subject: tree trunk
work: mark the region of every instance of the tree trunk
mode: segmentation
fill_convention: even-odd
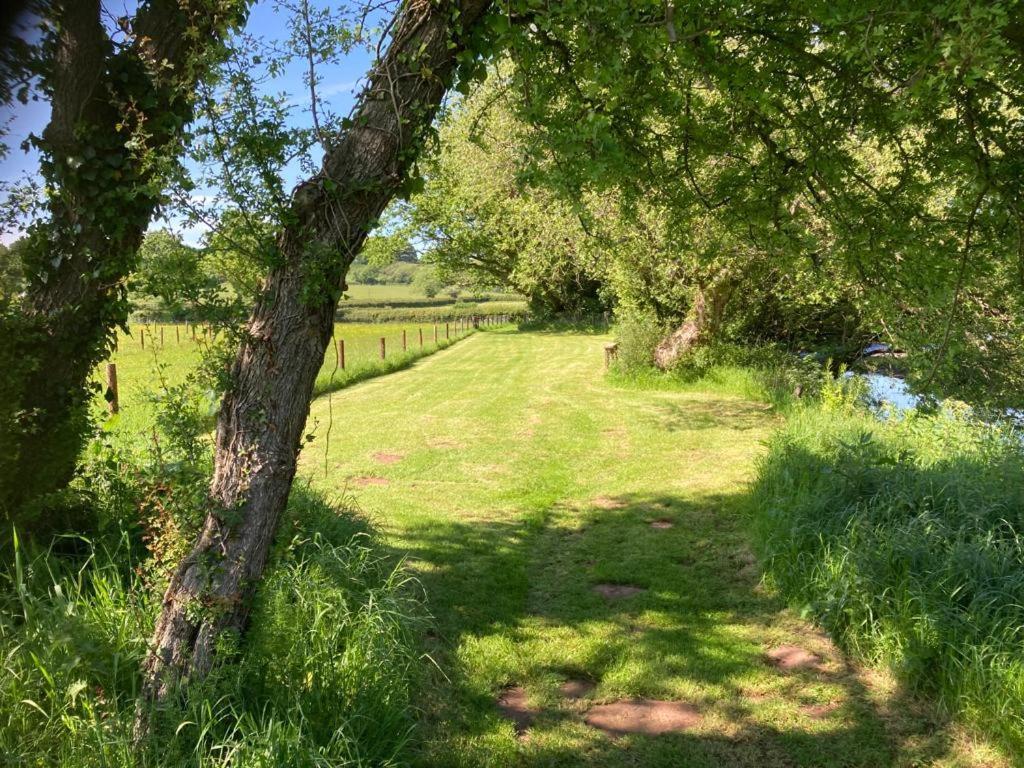
[[[334,314],[348,268],[388,202],[393,198],[416,156],[454,74],[457,61],[490,4],[488,0],[407,0],[400,9],[386,54],[375,66],[350,127],[328,153],[321,173],[298,187],[293,195],[291,220],[279,235],[280,265],[271,270],[264,293],[253,311],[232,371],[232,383],[222,405],[217,428],[215,470],[210,491],[212,505],[197,543],[177,569],[167,589],[144,670],[145,679],[136,730],[146,732],[146,701],[161,701],[182,681],[205,674],[211,667],[218,639],[225,631],[244,631],[250,600],[259,581],[291,487],[315,380],[331,336]]]
[[[0,426],[8,432],[5,455],[0,461],[0,509],[13,513],[28,500],[63,487],[72,476],[88,424],[89,376],[106,353],[113,330],[127,321],[128,309],[123,281],[133,271],[140,241],[160,200],[166,167],[175,159],[184,127],[191,118],[194,87],[230,25],[238,21],[243,1],[225,4],[208,0],[151,0],[141,6],[133,21],[131,43],[115,50],[101,22],[100,0],[67,0],[54,4],[55,35],[52,60],[44,81],[51,93],[52,115],[40,141],[42,175],[53,192],[48,201],[48,218],[30,230],[25,258],[28,286],[20,308],[0,342],[0,359],[15,358],[23,363],[13,399],[1,405]]]
[[[720,332],[726,307],[734,289],[734,283],[728,280],[718,280],[710,286],[699,286],[696,291],[693,305],[685,321],[674,331],[659,343],[655,351],[655,364],[663,370],[671,367],[685,354],[695,347],[714,339]]]

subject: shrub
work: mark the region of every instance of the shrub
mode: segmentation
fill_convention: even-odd
[[[618,343],[618,368],[626,372],[633,372],[652,367],[654,363],[654,351],[666,331],[664,327],[653,317],[641,315],[631,315],[622,319],[616,328],[616,336]]]
[[[976,421],[965,409],[948,406],[934,414],[915,413],[882,421],[850,406],[851,393],[832,390],[827,406],[799,411],[772,440],[751,493],[754,528],[769,580],[790,600],[816,618],[846,650],[862,658],[892,666],[911,688],[934,695],[944,706],[1019,751],[1024,748],[1024,516],[1024,456],[1019,433]]]

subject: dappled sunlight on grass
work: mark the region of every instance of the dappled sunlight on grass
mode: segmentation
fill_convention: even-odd
[[[676,766],[681,765],[969,765],[975,762],[958,734],[899,690],[855,670],[830,642],[763,588],[749,544],[742,506],[755,459],[780,419],[762,403],[740,398],[732,391],[622,387],[605,379],[602,368],[603,337],[550,332],[531,334],[485,333],[394,376],[347,390],[331,399],[337,439],[311,447],[303,470],[315,485],[328,489],[349,486],[351,478],[373,473],[388,484],[358,489],[357,495],[424,586],[435,623],[422,645],[439,666],[435,686],[425,701],[420,763],[429,766],[532,765]],[[583,722],[592,704],[636,697],[684,702],[698,709],[700,723],[682,733],[612,739]],[[522,687],[533,721],[521,736],[497,708],[497,699],[510,686]],[[781,670],[766,654],[793,645],[821,661],[812,669]],[[568,680],[594,686],[583,698],[567,699],[559,689]],[[403,457],[392,464],[374,460],[378,451]],[[326,403],[314,405],[313,417],[323,423]]]

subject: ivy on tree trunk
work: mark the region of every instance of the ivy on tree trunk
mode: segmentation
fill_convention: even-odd
[[[147,660],[137,730],[140,735],[148,729],[146,703],[163,700],[184,680],[205,675],[225,634],[244,630],[251,597],[263,573],[270,548],[291,489],[316,376],[331,336],[334,315],[348,269],[385,207],[400,190],[421,149],[442,100],[461,66],[463,74],[477,71],[479,57],[473,47],[479,43],[489,0],[407,0],[397,13],[387,51],[373,69],[354,115],[328,152],[321,172],[298,187],[277,243],[280,256],[248,321],[219,417],[210,509],[196,544],[177,569],[167,589]]]
[[[162,198],[163,185],[174,166],[184,128],[191,118],[195,85],[218,52],[227,29],[241,20],[242,0],[148,0],[125,27],[127,41],[115,43],[102,24],[100,0],[66,0],[52,4],[53,33],[44,42],[42,84],[52,103],[51,119],[36,144],[42,155],[41,172],[49,190],[45,219],[31,227],[24,259],[28,286],[17,312],[4,320],[10,332],[0,336],[0,361],[17,360],[19,365],[0,410],[0,429],[6,434],[0,466],[0,510],[31,527],[74,526],[81,521],[34,520],[30,502],[65,486],[72,476],[88,427],[91,373],[107,352],[115,329],[128,321],[124,280],[134,269],[141,239]]]

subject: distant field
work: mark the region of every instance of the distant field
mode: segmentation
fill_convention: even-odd
[[[194,341],[192,327],[181,324],[137,324],[132,326],[130,334],[119,333],[117,350],[109,359],[116,364],[118,382],[120,413],[118,428],[136,432],[151,427],[155,396],[159,394],[161,377],[169,387],[182,383],[200,361],[202,348],[208,343],[198,327]],[[444,347],[471,332],[468,322],[412,323],[336,323],[334,341],[327,351],[316,385],[317,394],[341,388],[355,381],[401,368],[423,355]],[[344,340],[346,368],[339,368],[338,340]],[[97,381],[105,388],[106,363],[97,369]],[[381,360],[380,342],[384,338],[386,358]],[[98,395],[97,408],[103,407],[102,397]],[[403,330],[405,334],[405,347],[403,351]]]
[[[342,301],[342,307],[347,301],[370,302],[385,302],[393,300],[402,300],[422,298],[427,298],[423,293],[410,284],[350,284],[346,294],[346,299]]]

